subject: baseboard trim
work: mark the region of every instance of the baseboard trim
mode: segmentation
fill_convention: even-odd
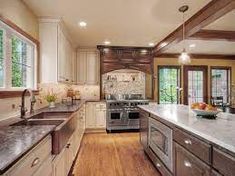
[[[87,128],[85,131],[85,133],[104,133],[105,132],[106,134],[106,129],[104,128]]]

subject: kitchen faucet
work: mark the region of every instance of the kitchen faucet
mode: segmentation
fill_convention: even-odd
[[[25,97],[27,92],[29,92],[30,96],[30,112],[31,114],[34,110],[34,105],[36,102],[35,96],[34,95],[31,89],[25,89],[22,94],[21,105],[21,116],[19,116],[23,119],[26,119],[25,114],[26,116],[27,108],[25,106]]]

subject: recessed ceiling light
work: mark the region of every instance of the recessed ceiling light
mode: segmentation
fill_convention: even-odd
[[[107,41],[104,41],[105,46],[106,45],[110,45],[111,43],[112,42],[105,40]]]
[[[150,42],[152,43],[147,44],[150,46],[154,46],[154,43]]]
[[[192,48],[196,47],[196,44],[190,44],[189,47]]]
[[[85,27],[87,26],[87,23],[83,21],[81,21],[80,23],[79,21],[79,26],[84,28]]]

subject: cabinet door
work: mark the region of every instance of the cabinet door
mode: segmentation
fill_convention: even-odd
[[[73,137],[72,137],[68,144],[67,144],[65,152],[66,154],[66,164],[65,162],[66,170],[66,174],[67,176],[69,172],[73,162],[74,156],[74,151],[73,149],[75,144],[73,140]]]
[[[86,122],[85,120],[86,124],[86,128],[95,128],[96,126],[96,117],[94,112],[95,110],[94,103],[87,103],[86,108]]]
[[[96,109],[96,114],[95,112],[96,118],[96,126],[99,128],[105,128],[106,126],[106,110],[102,109]]]
[[[98,53],[95,51],[91,51],[93,52],[87,52],[87,68],[86,83],[91,85],[95,85],[99,84],[99,64]]]
[[[67,173],[65,172],[67,171],[66,166],[66,149],[64,149],[56,158],[53,164],[54,172],[53,176],[54,175],[55,176],[66,176]]]
[[[72,63],[71,68],[72,66],[71,70],[72,74],[71,72],[72,75],[71,80],[72,78],[72,83],[75,84],[76,84],[76,54],[75,50],[72,50]]]
[[[86,80],[86,71],[87,73],[86,66],[86,52],[80,51],[78,51],[77,56],[77,73],[76,78],[77,76],[77,84],[85,84]]]
[[[59,26],[58,28],[58,81],[64,82],[66,79],[66,71],[65,73],[66,67],[65,68],[66,63],[66,47],[65,42],[66,40],[64,35],[61,29],[60,28]]]
[[[200,160],[197,158],[192,154],[185,149],[179,145],[175,143],[175,152],[176,158],[175,156],[176,162],[176,176],[210,176],[210,167],[205,164]]]

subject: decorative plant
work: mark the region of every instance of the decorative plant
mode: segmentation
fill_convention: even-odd
[[[53,92],[53,88],[50,93],[50,91],[49,90],[46,96],[45,97],[45,98],[48,103],[55,102],[57,100],[57,96],[56,93]]]

